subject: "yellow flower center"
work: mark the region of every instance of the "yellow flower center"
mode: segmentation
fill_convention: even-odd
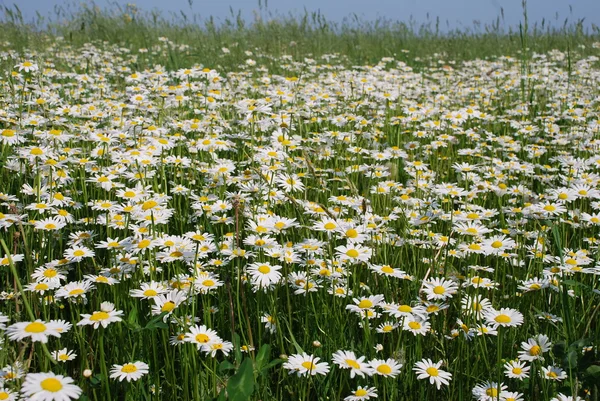
[[[145,212],[146,211],[153,208],[157,206],[159,204],[155,201],[153,200],[149,200],[145,202],[144,202],[142,206],[142,208]]]
[[[329,222],[325,224],[324,227],[327,230],[332,230],[336,228],[336,225],[334,223],[330,222]]]
[[[497,249],[498,248],[502,247],[502,245],[503,245],[501,241],[493,241],[491,245],[492,247]]]
[[[143,294],[144,296],[149,297],[153,297],[158,295],[157,291],[156,291],[153,289],[148,289],[143,292]]]
[[[269,266],[267,265],[260,265],[257,270],[261,273],[264,274],[268,274],[271,270]]]
[[[511,317],[505,314],[500,314],[493,319],[498,323],[503,324],[510,323],[511,321]]]
[[[393,371],[392,370],[390,366],[386,364],[382,364],[378,366],[376,370],[380,373],[384,375],[388,375],[389,374]]]
[[[89,319],[89,320],[97,322],[100,321],[108,319],[110,317],[108,313],[101,311],[96,311],[98,312],[94,312]]]
[[[536,356],[541,354],[542,352],[541,346],[535,345],[529,350],[529,354],[532,356]]]
[[[520,375],[522,373],[522,369],[518,367],[516,367],[512,369],[512,373],[516,375]]]
[[[394,273],[394,269],[391,267],[387,265],[386,265],[382,267],[381,271],[387,274],[392,274]]]
[[[490,388],[486,389],[486,395],[490,397],[497,397],[498,393],[498,392],[496,388]]]
[[[364,309],[373,307],[373,302],[367,299],[363,299],[365,300],[361,300],[358,305],[359,308]]]
[[[445,288],[443,286],[439,286],[439,285],[433,288],[433,292],[438,295],[444,294],[445,292]]]
[[[367,391],[364,389],[359,389],[355,391],[354,395],[357,397],[361,397],[367,395]]]
[[[85,255],[85,252],[81,250],[77,250],[73,252],[73,255],[76,257],[80,257]]]
[[[208,337],[206,334],[198,334],[195,336],[195,340],[200,343],[206,343],[210,341],[209,335]]]
[[[129,374],[129,373],[133,373],[137,371],[139,369],[133,364],[126,364],[121,368],[121,372]]]
[[[426,369],[427,374],[431,375],[429,376],[434,376],[434,377],[439,375],[439,372],[437,368],[433,367],[430,367]]]
[[[358,237],[358,232],[354,229],[350,229],[346,231],[346,236],[349,238],[354,238]]]
[[[78,289],[74,289],[69,292],[69,295],[76,296],[74,295],[79,295],[84,293],[84,290],[80,288],[76,288]]]
[[[46,327],[43,323],[37,322],[32,322],[25,327],[25,332],[30,333],[42,333],[46,331]]]
[[[63,387],[62,383],[57,379],[55,378],[49,378],[42,380],[40,383],[40,387],[44,390],[54,393],[59,392]]]
[[[360,369],[360,366],[355,360],[347,359],[345,361],[347,365],[354,369]]]
[[[359,256],[359,252],[355,249],[348,249],[346,253],[347,256],[353,258],[357,258]]]
[[[421,328],[421,324],[420,323],[415,321],[412,321],[408,323],[408,325],[411,329],[416,330],[420,329]]]
[[[302,363],[301,366],[310,371],[314,370],[316,367],[317,366],[313,363],[309,361],[306,361]]]
[[[162,312],[171,312],[175,307],[176,306],[174,302],[172,301],[168,301],[162,306],[161,311]]]

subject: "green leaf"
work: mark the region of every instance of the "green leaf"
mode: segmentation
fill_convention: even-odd
[[[563,279],[562,284],[569,286],[576,287],[582,287],[588,289],[590,289],[591,288],[587,285],[575,280],[564,280]]]
[[[589,376],[596,378],[600,378],[600,365],[591,365],[585,371],[585,373],[588,377]]]
[[[563,360],[563,364],[566,369],[573,369],[577,367],[578,361],[578,352],[575,350],[570,350],[564,358]]]
[[[162,319],[169,313],[167,312],[163,312],[151,320],[147,323],[144,329],[149,330],[154,330],[158,328],[159,328],[163,329],[168,328],[168,324],[166,324]]]
[[[566,344],[564,341],[560,341],[555,344],[554,345],[552,351],[555,356],[559,358],[560,358],[564,357],[566,350]]]
[[[270,355],[270,345],[268,344],[262,344],[260,348],[258,353],[256,357],[256,368],[258,371],[262,370],[263,365],[267,362]]]
[[[138,318],[138,313],[137,306],[134,306],[130,311],[126,322],[128,327],[133,330],[138,330],[142,327],[139,325]]]
[[[221,373],[232,370],[235,370],[235,366],[230,362],[226,360],[223,360],[219,365],[218,371]]]
[[[217,401],[226,401],[226,390],[223,388],[220,392],[216,400]]]
[[[241,342],[240,337],[237,333],[234,333],[233,336],[234,352],[235,362],[237,366],[239,366],[242,360],[241,346]]]
[[[275,366],[284,362],[284,360],[282,359],[275,359],[264,366],[262,370],[265,371]]]
[[[253,367],[251,359],[245,358],[237,372],[228,380],[227,389],[228,399],[231,401],[245,401],[249,400],[254,388],[255,383],[254,378]]]

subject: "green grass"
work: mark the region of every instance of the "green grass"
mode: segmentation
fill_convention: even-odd
[[[148,68],[153,61],[174,70],[196,63],[232,70],[247,58],[244,52],[249,50],[277,58],[289,54],[296,60],[319,57],[325,54],[338,53],[348,58],[348,63],[372,64],[384,57],[395,57],[416,66],[447,58],[456,61],[505,55],[518,56],[523,49],[524,33],[528,51],[543,53],[553,49],[581,51],[584,55],[591,54],[591,44],[600,38],[600,29],[594,25],[586,29],[583,21],[543,21],[532,26],[507,27],[502,16],[490,24],[475,23],[472,27],[451,28],[448,21],[435,20],[419,24],[411,17],[406,21],[387,20],[365,21],[354,15],[346,18],[340,23],[329,21],[321,14],[307,11],[300,15],[280,15],[263,8],[256,11],[253,21],[247,21],[232,10],[231,16],[221,21],[194,14],[189,17],[189,10],[182,10],[180,14],[165,15],[116,5],[108,9],[101,9],[93,5],[72,3],[70,7],[57,7],[53,16],[37,16],[34,22],[25,23],[18,6],[5,6],[2,21],[3,36],[13,49],[36,48],[52,43],[57,36],[63,37],[66,44],[78,48],[87,43],[102,41],[127,48],[135,52],[141,48],[149,49],[159,44],[158,37],[168,37],[172,45],[167,53],[157,58],[151,57],[140,59],[139,68]],[[228,58],[215,64],[222,54],[222,47],[232,50]],[[177,49],[181,45],[190,46],[182,51]]]

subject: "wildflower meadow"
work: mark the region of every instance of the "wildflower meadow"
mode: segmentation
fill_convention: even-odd
[[[352,32],[319,25],[323,20],[243,23],[195,29],[139,15],[133,6],[115,13],[85,8],[65,23],[41,30],[19,21],[18,13],[5,8],[0,51],[0,400],[66,401],[71,400],[358,400],[598,401],[600,382],[600,89],[600,35],[581,32],[581,25],[550,32],[522,25],[518,32],[436,34],[434,27],[415,35],[395,26]]]

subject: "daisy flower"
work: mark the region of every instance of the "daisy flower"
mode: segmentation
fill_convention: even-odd
[[[353,378],[357,375],[361,377],[370,376],[373,374],[373,370],[366,361],[364,363],[365,357],[363,356],[357,358],[353,351],[349,351],[337,350],[332,356],[332,362],[338,366],[343,369],[350,369],[350,378]]]
[[[128,363],[122,365],[116,364],[112,366],[110,373],[110,378],[117,379],[120,381],[126,380],[129,382],[138,380],[149,372],[149,367],[146,363],[139,361]]]
[[[524,401],[523,394],[516,392],[503,391],[501,394],[501,398],[505,401]]]
[[[395,378],[399,374],[401,369],[403,365],[392,358],[388,358],[387,360],[377,359],[371,360],[369,363],[370,367],[373,369],[374,373],[381,376]]]
[[[499,310],[494,310],[486,311],[483,315],[487,322],[489,324],[495,327],[501,326],[504,327],[513,327],[520,326],[523,322],[523,315],[518,311],[514,309],[506,308],[502,308]]]
[[[185,334],[185,341],[191,343],[196,344],[198,350],[199,350],[206,346],[209,347],[213,343],[219,342],[221,340],[216,331],[209,329],[204,325],[199,326],[195,325],[189,328],[189,332]]]
[[[210,344],[206,344],[202,347],[202,351],[208,355],[210,354],[211,357],[215,357],[218,351],[222,352],[226,357],[230,353],[233,348],[233,343],[217,338],[218,339]]]
[[[542,371],[540,372],[540,376],[547,379],[554,381],[560,381],[564,380],[568,377],[566,372],[562,369],[558,367],[554,366],[550,366],[546,367],[542,367]]]
[[[68,350],[67,348],[63,348],[63,349],[57,351],[53,351],[52,354],[53,359],[60,362],[66,363],[66,362],[74,359],[78,355],[72,350]]]
[[[442,278],[435,278],[423,282],[423,292],[425,293],[428,300],[445,300],[455,294],[458,289],[458,285],[453,281]]]
[[[31,338],[32,342],[37,342],[48,343],[48,336],[60,337],[61,333],[59,331],[60,325],[53,321],[47,322],[38,319],[33,322],[20,322],[13,324],[6,329],[6,333],[9,339],[19,341],[29,337]]]
[[[415,336],[419,334],[425,336],[430,328],[430,323],[427,321],[415,315],[411,315],[404,318],[403,323],[403,330],[413,332],[411,333]]]
[[[70,248],[65,251],[64,256],[67,259],[72,262],[79,262],[85,258],[94,257],[95,255],[94,251],[86,247],[82,246],[75,246],[77,247]]]
[[[327,362],[319,362],[321,358],[303,353],[301,354],[295,354],[290,356],[287,361],[283,364],[283,368],[288,369],[292,373],[296,373],[298,376],[309,375],[313,376],[318,374],[325,375],[329,372],[330,368]]]
[[[122,321],[121,315],[123,315],[123,311],[119,310],[115,310],[114,304],[109,302],[102,302],[101,305],[100,311],[94,311],[92,315],[86,314],[80,314],[84,318],[76,324],[79,326],[88,325],[93,325],[94,329],[97,329],[101,324],[103,328],[106,328],[110,323]]]
[[[9,317],[5,315],[1,312],[0,313],[0,330],[5,330],[6,327],[5,324],[6,323],[10,321]]]
[[[521,342],[521,349],[518,353],[519,360],[528,361],[543,360],[543,353],[548,352],[552,346],[551,342],[547,336],[543,334],[538,335],[538,336],[531,338],[526,342]]]
[[[56,298],[65,298],[69,299],[82,298],[86,298],[86,293],[95,287],[90,281],[79,281],[77,282],[72,282],[64,285],[63,287],[59,288],[55,294]]]
[[[21,389],[22,395],[28,399],[32,400],[55,401],[66,401],[70,399],[78,399],[82,392],[81,388],[74,384],[74,380],[72,378],[60,375],[56,375],[50,371],[46,373],[31,373],[27,375]]]
[[[17,396],[17,393],[5,388],[1,385],[0,386],[0,400],[7,401],[15,401]]]
[[[574,396],[568,396],[561,393],[560,393],[555,397],[550,400],[551,401],[584,401],[584,399],[578,396],[572,397]]]
[[[250,276],[253,286],[258,289],[263,289],[265,290],[276,284],[280,281],[282,276],[279,271],[282,267],[278,265],[272,265],[267,262],[261,262],[259,263],[254,263],[247,266],[247,270]]]
[[[505,374],[507,377],[522,380],[529,377],[530,367],[523,362],[518,360],[514,360],[508,362],[504,364]]]
[[[32,62],[33,61],[26,60],[14,66],[14,68],[18,69],[20,73],[21,72],[26,72],[24,73],[34,72],[38,70],[38,65]]]
[[[499,385],[495,382],[486,381],[474,387],[472,391],[473,397],[479,401],[498,401],[502,398],[501,394],[507,389],[507,386],[502,383]]]
[[[337,251],[336,255],[339,259],[343,261],[347,261],[352,263],[367,262],[370,258],[372,254],[372,249],[358,244],[352,244],[352,243],[345,246],[339,246],[334,249]]]
[[[153,298],[155,304],[152,308],[152,315],[159,315],[164,312],[168,312],[165,318],[173,313],[174,310],[183,302],[187,299],[187,292],[176,289],[164,294],[160,294]]]
[[[352,394],[344,398],[344,401],[358,401],[367,400],[371,398],[377,398],[377,389],[374,387],[366,387],[358,386],[358,388],[352,392]]]
[[[357,298],[353,298],[354,305],[350,304],[345,307],[352,312],[357,313],[362,315],[364,311],[372,309],[380,304],[384,299],[384,295],[378,294],[376,295],[370,296],[359,299]]]
[[[298,175],[294,174],[290,175],[286,174],[282,174],[277,177],[276,181],[282,190],[287,193],[292,192],[301,191],[304,189],[304,185],[298,176]]]
[[[429,359],[423,359],[415,364],[415,366],[413,369],[417,375],[417,379],[429,379],[430,384],[435,384],[438,390],[440,389],[441,385],[449,385],[449,381],[453,378],[452,377],[451,373],[441,370],[442,361],[435,363]]]
[[[130,290],[130,296],[137,298],[151,299],[167,292],[167,288],[162,283],[154,282],[149,282],[147,283],[142,283],[139,289]]]
[[[37,282],[52,283],[60,284],[61,280],[66,280],[66,276],[62,270],[56,267],[48,266],[46,265],[35,269],[31,276],[32,280]]]
[[[39,220],[34,223],[35,229],[47,231],[57,231],[66,226],[66,222],[61,219],[57,217],[52,217]]]

